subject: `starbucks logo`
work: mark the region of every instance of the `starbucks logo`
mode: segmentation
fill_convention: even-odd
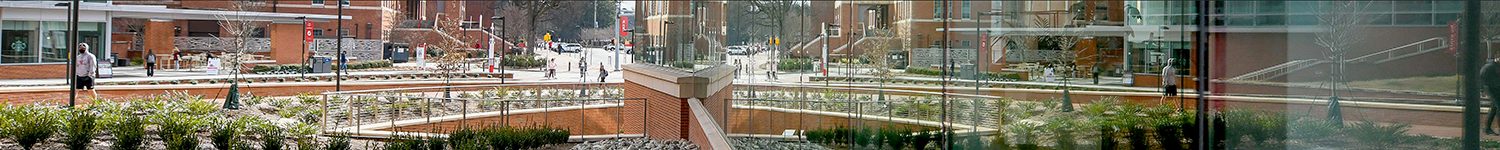
[[[11,47],[13,50],[18,51],[24,51],[25,48],[26,50],[26,43],[19,39],[12,42]]]

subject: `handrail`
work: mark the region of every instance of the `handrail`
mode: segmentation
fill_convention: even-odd
[[[1382,54],[1390,53],[1395,51],[1409,47],[1415,46],[1429,42],[1441,40],[1446,41],[1445,38],[1439,37],[1434,37],[1404,45],[1377,52],[1358,57],[1346,60],[1347,61],[1358,61],[1363,59],[1368,58]],[[1447,45],[1447,42],[1439,42],[1440,45]]]
[[[1441,37],[1434,37],[1376,52],[1349,59],[1343,60],[1346,62],[1361,62],[1379,55],[1384,55],[1389,56],[1385,59],[1374,61],[1368,61],[1375,63],[1383,63],[1392,60],[1412,56],[1418,54],[1434,51],[1451,46],[1447,44],[1446,39]],[[1230,78],[1228,80],[1251,80],[1260,81],[1285,75],[1295,71],[1330,62],[1331,61],[1316,59],[1304,59],[1300,60],[1295,60],[1247,73]],[[1420,49],[1418,51],[1401,55],[1392,55],[1397,51],[1437,41],[1439,45],[1428,49]]]

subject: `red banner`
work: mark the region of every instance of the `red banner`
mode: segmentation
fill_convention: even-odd
[[[313,35],[314,25],[312,22],[308,21],[304,21],[305,29],[304,28],[305,36],[304,38],[305,42],[311,43],[312,42],[314,38]]]
[[[1453,20],[1455,21],[1450,21],[1448,25],[1449,33],[1447,43],[1449,46],[1447,50],[1447,52],[1454,55],[1454,56],[1458,56],[1458,50],[1457,52],[1459,46],[1458,39],[1459,32],[1458,31],[1458,25],[1459,21],[1457,20]]]
[[[629,27],[629,18],[624,16],[621,16],[618,25],[619,23],[619,30],[620,34],[618,35],[629,35],[629,34],[625,32]]]

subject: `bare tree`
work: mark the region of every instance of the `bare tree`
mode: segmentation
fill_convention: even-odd
[[[881,32],[879,33],[872,33],[872,35],[887,35],[885,36],[871,36],[863,37],[865,42],[858,45],[858,48],[864,50],[864,53],[859,56],[868,61],[871,68],[877,68],[870,74],[883,79],[888,79],[894,76],[894,72],[888,70],[893,66],[888,62],[891,62],[890,57],[890,51],[903,49],[907,48],[903,40],[910,36],[904,32],[892,32],[892,30],[871,30],[871,32]]]
[[[749,16],[752,20],[747,22],[757,26],[766,27],[774,27],[775,32],[774,37],[787,37],[785,25],[786,25],[787,18],[791,18],[791,10],[799,3],[808,3],[804,1],[782,0],[767,0],[765,1],[747,1],[750,5],[749,11],[752,12]],[[774,50],[776,50],[776,56],[781,56],[785,48],[779,47]]]
[[[226,99],[225,104],[225,108],[238,108],[237,95],[238,84],[243,70],[247,69],[243,63],[249,59],[253,59],[250,55],[250,48],[256,44],[263,44],[253,42],[256,35],[259,34],[266,24],[245,17],[244,13],[261,9],[266,3],[262,1],[255,1],[239,0],[231,3],[227,9],[233,14],[216,14],[215,17],[220,20],[219,24],[224,33],[220,36],[215,37],[220,41],[220,45],[225,52],[222,58],[221,66],[234,76],[229,90],[230,94]]]
[[[535,0],[533,1],[511,1],[510,3],[514,6],[518,7],[520,11],[524,13],[527,24],[528,22],[527,29],[523,31],[526,32],[527,39],[539,39],[540,36],[537,33],[537,24],[543,22],[549,21],[553,19],[549,14],[554,10],[561,7],[561,1],[551,0]],[[532,49],[527,49],[526,54],[533,54]],[[534,43],[540,43],[536,42],[531,42]]]
[[[442,40],[440,40],[433,45],[434,51],[440,55],[432,61],[438,64],[437,68],[429,71],[442,75],[445,86],[451,85],[451,81],[454,73],[461,72],[466,72],[469,66],[476,64],[482,64],[483,62],[468,59],[470,53],[476,53],[477,49],[472,47],[474,43],[468,41],[481,41],[481,36],[463,33],[464,30],[460,23],[462,18],[456,17],[442,17],[432,28],[432,33],[442,37]],[[447,90],[445,88],[445,97],[449,97]]]
[[[1330,97],[1328,101],[1328,119],[1331,121],[1342,121],[1341,110],[1339,104],[1339,87],[1343,86],[1346,81],[1344,72],[1345,66],[1348,61],[1345,57],[1352,50],[1352,46],[1360,43],[1363,39],[1363,25],[1369,22],[1364,11],[1370,5],[1369,2],[1359,1],[1332,1],[1324,4],[1325,7],[1318,17],[1320,25],[1327,30],[1317,33],[1314,43],[1329,50],[1324,52],[1325,60],[1331,62],[1330,67],[1329,80],[1325,85],[1330,88]]]
[[[243,62],[249,59],[253,59],[249,55],[254,44],[261,44],[253,42],[256,35],[267,25],[263,22],[252,20],[243,15],[248,11],[257,10],[264,6],[266,2],[250,1],[240,1],[232,1],[232,3],[227,9],[233,14],[216,14],[216,18],[220,20],[219,24],[224,33],[215,37],[220,41],[220,45],[225,52],[222,63],[237,80],[231,83],[237,84],[239,76],[244,68]]]
[[[143,54],[141,59],[144,60],[147,55],[153,55],[151,50],[143,50],[143,45],[144,30],[146,19],[122,18],[116,18],[114,24],[115,28],[122,29],[131,32],[131,41],[129,41],[129,50],[141,50]]]

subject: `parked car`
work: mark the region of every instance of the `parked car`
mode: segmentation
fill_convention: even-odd
[[[560,52],[581,52],[583,48],[583,46],[579,44],[575,43],[565,43],[567,44],[562,44]]]
[[[731,46],[727,48],[726,52],[731,55],[743,55],[748,53],[748,51],[746,47],[738,46]]]

